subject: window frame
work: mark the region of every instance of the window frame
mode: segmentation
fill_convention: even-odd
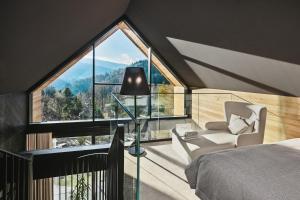
[[[169,82],[179,86],[183,87],[186,92],[187,88],[180,77],[172,71],[169,67],[170,66],[162,56],[158,54],[158,51],[154,50],[153,45],[144,39],[145,38],[129,20],[125,15],[117,20],[80,49],[74,54],[61,64],[54,70],[48,74],[48,75],[38,82],[27,91],[29,102],[29,118],[28,123],[46,123],[44,122],[32,122],[33,104],[32,98],[32,94],[36,91],[46,87],[60,75],[68,69],[75,63],[87,54],[91,50],[93,54],[93,64],[92,103],[92,119],[81,121],[95,122],[95,85],[122,85],[118,83],[101,83],[95,81],[95,50],[96,46],[106,39],[116,31],[120,29],[144,54],[146,50],[142,48],[143,44],[147,48],[148,66],[148,71],[149,87],[157,85],[152,83],[152,77],[151,79],[152,71],[152,60],[156,60],[156,63],[153,62],[153,66],[157,68],[161,73]],[[150,104],[149,113],[149,119],[156,119],[161,117],[153,117],[151,114],[152,107],[151,100],[151,94],[149,97]],[[181,118],[185,116],[163,116],[160,118],[172,118],[177,117]],[[164,75],[167,72],[161,72],[162,69],[167,71],[171,75],[169,76]],[[125,31],[119,27],[120,23],[125,29]],[[60,121],[57,123],[70,122],[68,121]],[[158,65],[164,66],[162,68],[158,69]],[[134,38],[127,36],[133,34]],[[112,120],[110,119],[103,119],[103,121],[108,120]],[[169,80],[168,77],[171,77],[172,80]],[[139,46],[136,41],[137,39],[139,43]]]

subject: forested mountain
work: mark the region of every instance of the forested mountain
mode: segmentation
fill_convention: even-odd
[[[69,88],[75,95],[81,92],[87,92],[92,86],[92,67],[90,63],[86,61],[77,64],[69,69],[50,85],[57,90],[61,90],[65,88]],[[122,83],[122,81],[124,74],[125,67],[128,67],[124,64],[116,63],[105,61],[97,60],[96,65],[95,63],[96,69],[96,74],[95,78],[96,82],[107,83]],[[169,84],[168,80],[152,65],[152,83],[161,84]],[[141,60],[127,66],[139,67],[143,67],[148,79],[148,60]]]
[[[68,70],[49,86],[43,90],[42,95],[43,121],[69,120],[86,119],[90,119],[92,115],[92,82],[93,82],[91,69],[91,65],[86,62],[81,62],[72,67]],[[141,60],[126,66],[127,65],[109,62],[107,61],[97,62],[96,67],[96,74],[95,78],[96,82],[107,83],[107,86],[96,86],[95,96],[96,108],[95,112],[96,117],[104,118],[104,110],[110,102],[110,93],[118,91],[116,86],[108,84],[117,83],[121,84],[125,71],[125,67],[129,66],[138,67],[143,67],[147,77],[148,75],[148,60]],[[170,84],[166,78],[152,65],[152,83],[169,85]]]
[[[93,64],[92,59],[82,59],[77,63],[61,75],[58,79],[53,82],[50,86],[55,88],[55,89],[59,90],[63,89],[67,87],[71,89],[73,93],[79,93],[77,92],[85,91],[90,86],[89,82],[91,81],[93,72]],[[102,75],[100,74],[110,73],[115,70],[126,67],[126,65],[121,63],[117,63],[108,61],[100,60],[95,60],[95,69],[96,75]]]

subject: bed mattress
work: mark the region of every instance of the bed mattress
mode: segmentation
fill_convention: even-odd
[[[297,138],[273,144],[252,145],[231,150],[227,150],[206,154],[201,156],[188,165],[185,171],[187,178],[191,188],[195,189],[197,195],[203,200],[300,200],[300,138]]]

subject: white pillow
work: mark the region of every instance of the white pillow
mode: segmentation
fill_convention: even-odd
[[[237,119],[241,119],[243,117],[233,114],[231,114],[229,123],[232,122]]]
[[[253,133],[258,127],[257,128],[258,124],[258,121],[257,116],[253,111],[251,115],[249,118],[245,118],[237,115],[232,114],[230,120],[232,120],[239,119],[239,118],[245,121],[248,126],[248,128],[243,132],[241,133]]]
[[[232,114],[230,118],[229,126],[228,127],[231,133],[235,135],[241,134],[248,130],[249,126],[243,118],[239,116]]]

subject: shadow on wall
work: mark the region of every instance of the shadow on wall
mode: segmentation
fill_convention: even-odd
[[[235,0],[222,1],[200,0],[192,0],[188,2],[180,1],[161,1],[157,0],[147,1],[132,0],[126,14],[160,53],[168,60],[171,65],[183,78],[189,86],[193,86],[252,92],[269,93],[296,96],[300,95],[299,81],[295,79],[299,74],[299,66],[293,64],[300,64],[300,42],[299,37],[300,31],[299,20],[300,14],[299,10],[300,6],[300,1],[282,1],[276,0],[271,3],[266,0],[243,1]],[[213,69],[201,65],[205,64],[216,67]],[[191,67],[199,77],[195,78]]]
[[[168,37],[168,39],[172,45],[176,48],[190,67],[209,88],[213,88],[238,90],[242,89],[254,92],[268,93],[289,96],[300,96],[300,87],[299,89],[300,81],[300,65],[290,63],[262,57],[239,52],[187,41]]]

